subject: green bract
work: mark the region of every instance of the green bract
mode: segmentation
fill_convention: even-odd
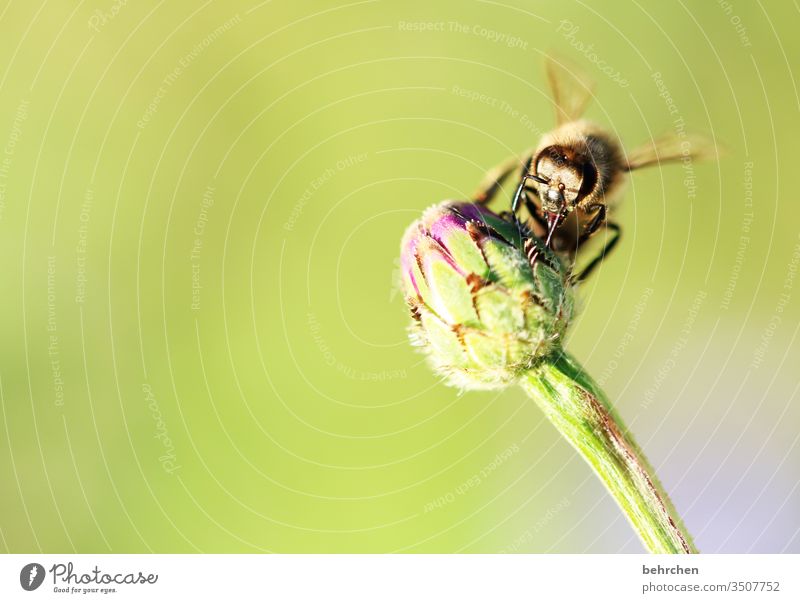
[[[519,379],[524,372],[559,347],[572,315],[573,301],[567,270],[558,258],[540,245],[540,257],[533,270],[523,248],[523,239],[518,226],[477,205],[458,202],[445,202],[430,208],[406,232],[400,245],[404,291],[414,320],[411,330],[412,341],[425,349],[434,367],[450,384],[466,389],[487,389],[504,386]]]

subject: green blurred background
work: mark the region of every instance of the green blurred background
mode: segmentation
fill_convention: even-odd
[[[798,363],[798,193],[798,8],[790,2],[388,2],[92,2],[9,2],[1,9],[0,142],[0,249],[2,259],[0,485],[0,549],[12,552],[641,552],[633,533],[589,470],[520,391],[460,394],[441,385],[406,340],[407,313],[396,285],[399,236],[424,207],[444,198],[465,198],[492,165],[535,144],[553,117],[541,66],[543,53],[553,50],[585,68],[599,84],[587,116],[609,126],[629,148],[678,125],[713,138],[728,149],[720,163],[666,166],[636,174],[617,215],[624,228],[622,244],[581,292],[581,313],[571,330],[568,346],[604,386],[651,460],[703,552],[800,552]]]

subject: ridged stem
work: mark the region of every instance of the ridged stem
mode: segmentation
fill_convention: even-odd
[[[589,377],[579,364],[564,351],[560,351],[530,370],[522,379],[521,385],[559,431],[593,468],[630,522],[645,546],[651,553],[697,553],[695,548],[667,495],[656,478],[652,469],[600,389]]]

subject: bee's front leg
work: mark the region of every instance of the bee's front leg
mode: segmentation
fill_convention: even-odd
[[[602,204],[590,209],[596,209],[597,212],[592,220],[578,239],[578,246],[588,240],[606,220],[607,210],[606,205]]]
[[[604,258],[611,252],[618,242],[621,235],[621,228],[616,222],[605,222],[605,229],[612,231],[604,246],[592,260],[584,267],[580,273],[572,277],[572,282],[580,282],[586,279],[597,267]]]

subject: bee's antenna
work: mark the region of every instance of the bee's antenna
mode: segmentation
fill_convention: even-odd
[[[543,184],[548,184],[549,180],[543,178],[537,175],[533,174],[525,174],[522,178],[514,196],[512,203],[511,211],[516,214],[524,186],[527,180],[531,179]]]

